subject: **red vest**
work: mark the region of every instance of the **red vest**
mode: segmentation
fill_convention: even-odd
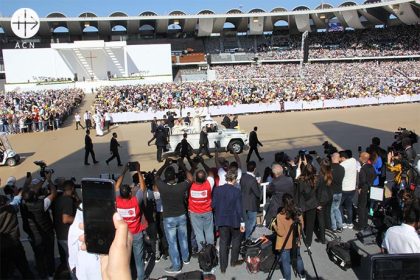
[[[211,205],[212,203],[212,199],[211,188],[210,184],[207,180],[202,184],[193,183],[191,186],[189,194],[189,201],[188,206],[190,211],[197,214],[206,213],[212,211]]]
[[[132,197],[131,199],[124,199],[119,196],[116,199],[117,211],[128,225],[128,228],[132,234],[136,234],[146,229],[147,227],[147,221],[141,221],[144,223],[142,224],[140,219],[142,218],[138,201],[136,197]]]

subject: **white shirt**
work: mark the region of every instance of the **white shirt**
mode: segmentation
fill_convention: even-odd
[[[219,186],[221,186],[227,183],[225,177],[227,172],[222,168],[219,168],[218,172],[219,180]],[[238,172],[236,184],[237,183],[238,185],[241,178],[242,174],[242,170],[239,168],[238,167]]]
[[[414,227],[404,223],[399,226],[394,226],[388,229],[386,233],[382,244],[382,248],[385,248],[389,254],[399,254],[420,253],[420,239]]]
[[[84,120],[86,120],[90,119],[91,115],[90,117],[90,113],[84,113]]]
[[[110,121],[111,120],[111,116],[107,111],[107,114],[106,112],[104,116],[106,121]]]
[[[70,269],[72,270],[76,267],[76,275],[78,279],[102,280],[101,270],[99,255],[95,254],[89,253],[80,249],[81,243],[78,239],[80,235],[81,235],[85,232],[79,228],[79,223],[83,223],[83,213],[78,208],[73,222],[69,229],[68,238],[68,244],[69,256],[68,261]]]
[[[345,170],[345,172],[342,184],[342,190],[345,191],[354,191],[356,188],[356,184],[357,172],[358,168],[357,165],[357,161],[353,158],[349,158],[351,159],[347,159],[340,164]]]
[[[81,118],[79,114],[76,114],[75,116],[75,120],[76,122],[80,122]]]

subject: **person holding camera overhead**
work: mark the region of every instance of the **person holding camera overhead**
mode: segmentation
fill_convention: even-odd
[[[146,188],[144,179],[140,171],[140,164],[136,161],[134,164],[139,180],[140,189],[134,194],[129,185],[122,184],[125,174],[129,168],[129,164],[126,165],[121,176],[118,179],[115,185],[115,190],[117,195],[116,202],[117,211],[127,224],[129,230],[133,236],[133,253],[135,261],[137,273],[137,280],[144,280],[144,262],[143,258],[144,252],[144,232],[148,226],[144,213],[141,212],[140,205],[142,201],[143,192]]]
[[[23,189],[22,196],[23,201],[21,207],[21,211],[24,231],[29,235],[30,243],[35,255],[36,265],[39,277],[42,278],[52,277],[55,271],[54,258],[54,234],[53,223],[50,215],[48,211],[52,203],[57,198],[57,190],[51,179],[52,173],[51,171],[46,171],[45,176],[45,180],[36,179],[32,180],[32,176],[27,176],[27,180]],[[46,180],[48,184],[49,193],[44,198],[44,195],[47,190],[43,186]]]
[[[272,226],[277,235],[275,249],[280,251],[284,245],[284,250],[281,254],[280,259],[283,277],[287,280],[291,280],[291,264],[296,266],[296,271],[301,279],[305,278],[304,264],[300,254],[300,249],[301,231],[304,220],[302,216],[299,212],[294,202],[292,195],[285,193],[282,198],[283,208],[278,214],[276,218],[277,223]],[[297,233],[292,231],[292,232],[286,241],[286,239],[290,229],[295,222],[299,223]],[[296,255],[296,262],[294,265],[291,261],[291,256],[292,250],[297,250]]]
[[[308,159],[306,155],[301,155],[299,159],[296,177],[297,185],[297,190],[298,206],[302,209],[305,223],[304,226],[306,241],[307,246],[310,247],[312,243],[312,239],[313,235],[317,209],[318,205],[316,194],[316,188],[317,180],[316,169]]]

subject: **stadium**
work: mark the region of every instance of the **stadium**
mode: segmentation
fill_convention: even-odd
[[[388,228],[408,225],[418,230],[418,216],[414,223],[407,213],[417,213],[420,196],[419,156],[416,131],[420,131],[420,3],[416,0],[369,0],[364,2],[322,3],[310,7],[300,0],[294,9],[279,7],[246,9],[239,7],[222,12],[218,9],[202,9],[192,13],[179,8],[165,13],[148,10],[126,10],[124,6],[106,14],[89,10],[74,14],[64,9],[49,7],[55,12],[37,13],[37,6],[13,10],[10,3],[6,14],[0,7],[0,157],[0,211],[1,254],[0,275],[2,279],[50,278],[61,279],[126,279],[124,272],[132,273],[127,279],[159,279],[165,275],[188,279],[310,279],[382,279],[404,274],[408,277],[419,278],[420,241],[411,235],[403,251],[396,249],[385,233]],[[120,263],[119,269],[100,270],[99,247],[80,240],[77,235],[92,238],[88,230],[83,233],[76,224],[87,218],[75,205],[100,208],[100,218],[109,224],[116,210],[136,238],[129,250],[112,251],[111,239],[104,253],[131,254],[131,266]],[[285,176],[293,183],[293,197],[304,218],[299,242],[286,249],[288,256],[298,245],[305,272],[292,260],[293,276],[285,253],[279,248],[279,224],[266,231],[270,210],[278,222],[281,215],[283,189]],[[225,206],[240,200],[240,225],[223,225],[219,211],[236,211]],[[201,241],[211,244],[218,256],[218,263],[205,270]],[[343,256],[333,252],[331,240],[357,255],[360,261],[339,261]],[[125,206],[134,202],[137,230],[133,233]],[[89,187],[110,184],[113,195],[98,191],[89,201]],[[227,193],[217,195],[226,185],[241,190],[239,197],[229,202]],[[337,165],[344,167],[346,176],[354,171],[354,183],[348,178],[336,183]],[[379,215],[390,216],[399,218],[391,225],[377,225]],[[301,190],[310,185],[307,165],[312,165],[315,185],[306,192]],[[182,187],[189,182],[183,197],[180,191],[165,191],[165,185]],[[111,197],[117,206],[111,209],[97,203]],[[321,188],[339,185],[339,192],[329,190],[325,202]],[[178,179],[168,180],[166,171],[172,167]],[[72,202],[67,214],[63,208],[68,194]],[[210,192],[210,197],[194,197],[198,191]],[[261,243],[273,245],[270,253],[265,252]],[[206,198],[213,202],[199,213]],[[128,199],[122,195],[125,186],[130,186]],[[204,172],[207,183],[201,183],[199,172]],[[237,174],[235,181],[227,181],[230,173]],[[176,223],[178,232],[171,230],[170,222]],[[280,263],[269,273],[274,259]],[[15,259],[28,260],[18,266]],[[356,164],[349,172],[350,159]],[[244,191],[255,183],[255,190]],[[92,241],[106,237],[99,234]],[[245,206],[250,199],[252,206]]]

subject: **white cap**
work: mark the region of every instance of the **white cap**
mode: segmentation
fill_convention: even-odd
[[[7,179],[6,184],[6,185],[13,186],[11,185],[15,185],[16,181],[16,178],[12,176],[11,176]]]

